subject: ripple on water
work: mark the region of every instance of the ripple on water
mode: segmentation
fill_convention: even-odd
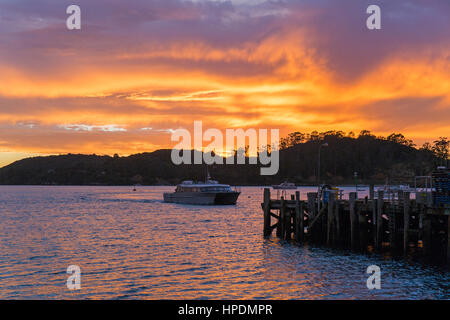
[[[214,207],[174,205],[162,202],[162,193],[174,189],[167,187],[140,187],[132,194],[129,187],[0,187],[0,280],[2,284],[0,298],[51,299],[450,299],[450,278],[448,269],[424,265],[406,260],[393,260],[374,255],[362,255],[317,247],[300,246],[273,238],[264,240],[261,234],[262,220],[260,202],[262,191],[261,187],[245,187],[236,206]],[[366,267],[373,264],[380,266],[382,271],[382,290],[369,291],[366,286]],[[67,267],[72,264],[79,265],[82,272],[82,290],[74,292],[66,289]],[[311,190],[302,188],[302,195]]]

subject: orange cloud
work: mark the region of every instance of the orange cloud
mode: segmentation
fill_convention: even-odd
[[[436,13],[433,19],[414,7],[406,6],[406,13],[423,22],[420,34],[417,26],[406,28],[407,19],[400,15],[391,14],[385,18],[385,28],[375,34],[363,29],[364,5],[345,1],[340,6],[326,1],[321,4],[310,0],[300,4],[294,1],[263,3],[250,6],[171,2],[170,11],[164,1],[151,4],[135,1],[144,11],[151,5],[155,16],[140,14],[128,19],[126,14],[117,16],[118,26],[110,24],[108,16],[99,13],[99,22],[88,21],[86,29],[79,33],[71,33],[52,22],[57,15],[45,18],[50,22],[18,32],[5,28],[0,30],[0,39],[7,39],[10,44],[9,50],[0,49],[0,149],[9,155],[0,155],[0,165],[12,160],[11,154],[60,153],[68,152],[129,154],[171,147],[168,131],[180,127],[191,128],[194,120],[203,120],[205,127],[225,128],[280,128],[282,135],[292,131],[333,130],[356,131],[369,129],[380,135],[400,131],[419,143],[450,133],[450,50],[448,21],[440,18],[444,2],[438,1],[430,10]],[[396,12],[402,11],[409,0],[403,0],[389,6]],[[88,9],[95,4],[82,1],[81,5]],[[110,15],[115,16],[117,8],[112,5]]]

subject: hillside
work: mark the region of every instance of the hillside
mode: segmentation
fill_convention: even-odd
[[[414,175],[427,175],[442,161],[433,149],[425,147],[417,149],[406,139],[381,138],[368,134],[360,134],[357,138],[334,132],[316,135],[304,135],[295,133],[282,140],[280,155],[280,170],[276,176],[259,176],[259,165],[215,165],[210,168],[212,177],[224,183],[235,185],[259,185],[279,183],[287,179],[298,184],[316,184],[318,146],[327,141],[328,147],[322,149],[321,158],[321,180],[334,184],[354,184],[354,172],[358,172],[358,183],[384,183],[387,178],[393,183],[412,183]],[[0,184],[13,185],[46,185],[50,184],[63,185],[120,185],[141,184],[145,185],[164,184],[175,184],[185,179],[203,180],[205,176],[205,165],[173,165],[170,158],[171,150],[159,150],[154,152],[137,154],[125,157],[71,154],[55,156],[29,158],[18,161],[0,169]]]

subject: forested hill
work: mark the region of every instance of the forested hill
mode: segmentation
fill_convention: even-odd
[[[319,146],[326,142],[329,146],[321,148],[321,181],[333,184],[354,184],[354,172],[358,172],[358,183],[384,183],[387,177],[391,183],[412,183],[414,175],[427,175],[438,165],[444,164],[448,156],[449,141],[443,138],[431,144],[426,144],[421,148],[417,148],[401,135],[392,135],[386,138],[373,136],[368,132],[362,133],[357,137],[336,132],[304,134],[296,132],[281,140],[280,167],[278,174],[274,176],[260,176],[259,165],[215,165],[210,167],[211,178],[233,185],[264,185],[282,182],[286,180],[300,184],[315,184],[316,178]],[[0,169],[0,184],[19,185],[124,185],[138,184],[147,185],[176,184],[183,180],[205,180],[205,165],[174,165],[171,160],[171,150],[159,150],[154,152],[138,154],[126,157],[70,154],[57,156],[37,157],[20,160]]]

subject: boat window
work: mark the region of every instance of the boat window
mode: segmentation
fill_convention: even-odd
[[[222,187],[211,187],[201,188],[201,191],[204,192],[230,192],[232,191],[231,187],[224,187],[220,186]]]

